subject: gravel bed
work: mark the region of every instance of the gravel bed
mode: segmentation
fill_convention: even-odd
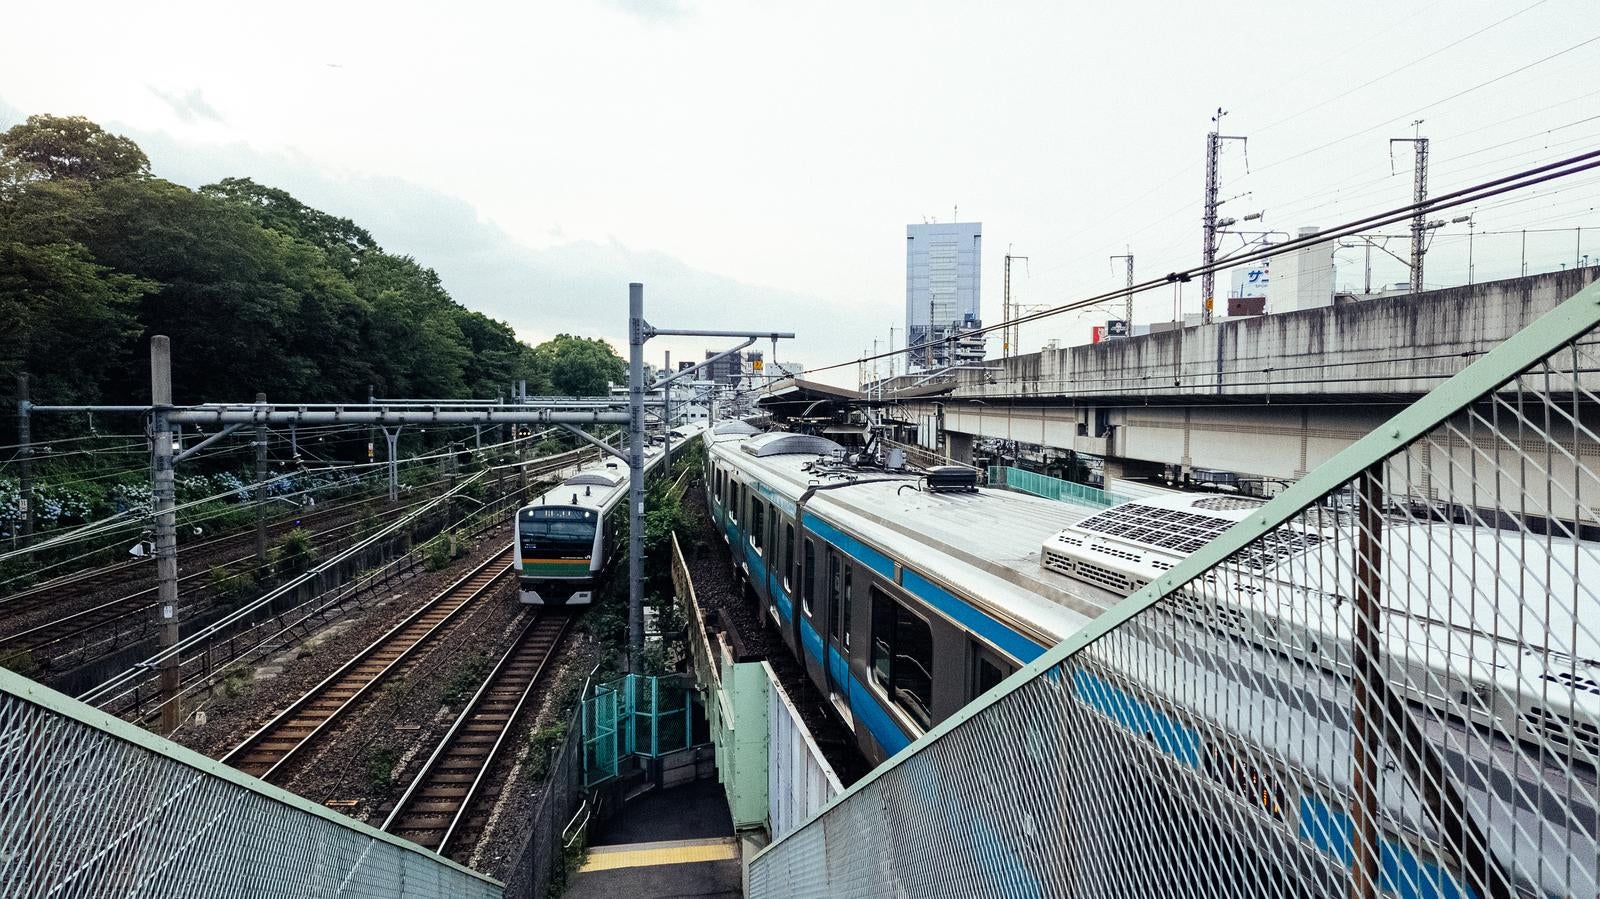
[[[528,835],[528,827],[543,780],[534,778],[538,766],[529,763],[533,748],[528,740],[536,731],[567,721],[573,710],[563,701],[568,695],[575,696],[601,654],[598,645],[582,628],[579,621],[567,638],[553,669],[530,700],[538,710],[537,716],[527,716],[514,728],[510,745],[518,751],[504,753],[491,773],[485,795],[497,797],[487,822],[469,855],[455,859],[504,882]]]
[[[704,491],[698,482],[685,492],[684,505],[693,523],[690,533],[679,536],[698,602],[704,611],[719,610],[741,640],[748,657],[767,660],[819,747],[846,788],[872,769],[856,747],[854,735],[842,724],[828,699],[810,681],[769,618],[760,614],[755,595],[744,585],[735,569],[728,547],[718,534],[706,504]]]
[[[217,685],[199,707],[203,717],[192,715],[173,739],[216,758],[223,755],[426,601],[505,545],[510,528],[499,526],[473,543],[468,553],[449,568],[435,572],[423,572],[382,599],[366,603],[298,645],[278,653],[251,668],[247,679]],[[474,617],[490,606],[517,606],[509,594],[479,605]]]

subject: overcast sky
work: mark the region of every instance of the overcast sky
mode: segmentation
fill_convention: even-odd
[[[984,222],[984,318],[998,321],[1006,248],[1030,260],[1012,279],[1019,302],[1056,303],[1115,287],[1122,276],[1106,257],[1130,247],[1142,276],[1196,264],[1205,134],[1219,104],[1225,133],[1249,135],[1248,152],[1230,145],[1221,165],[1226,216],[1265,210],[1265,227],[1291,232],[1410,202],[1411,151],[1387,141],[1420,130],[1432,138],[1434,193],[1600,145],[1600,24],[1593,0],[1288,3],[657,2],[148,4],[88,2],[63,10],[42,3],[9,8],[0,67],[0,128],[36,112],[86,115],[144,145],[158,175],[192,186],[244,174],[368,227],[384,246],[436,268],[458,301],[509,322],[531,342],[565,331],[618,339],[625,329],[627,281],[646,282],[648,317],[662,327],[793,329],[801,338],[779,353],[814,367],[855,357],[904,323],[904,224],[954,216]],[[1478,210],[1473,245],[1477,280],[1516,274],[1521,228],[1569,229],[1528,238],[1531,269],[1600,251],[1599,178]],[[1429,284],[1466,280],[1467,225],[1442,229],[1429,255]],[[1071,313],[1024,330],[1024,349],[1052,338],[1081,343],[1098,314]],[[648,357],[698,355],[717,341],[652,341]],[[1135,320],[1171,319],[1172,295],[1142,297]],[[1340,253],[1339,285],[1361,285],[1361,252]],[[1402,266],[1377,254],[1375,282],[1404,280]],[[1577,226],[1594,226],[1593,251],[1578,246]],[[1181,303],[1197,311],[1194,286]]]

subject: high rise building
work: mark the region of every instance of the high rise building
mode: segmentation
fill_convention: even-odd
[[[933,340],[933,345],[910,351],[909,356],[911,365],[930,368],[952,364],[951,338],[960,332],[981,327],[980,299],[981,223],[935,223],[907,226],[907,274],[906,325],[907,347],[915,347]]]

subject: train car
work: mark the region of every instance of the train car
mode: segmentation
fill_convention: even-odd
[[[629,491],[627,465],[610,454],[581,466],[575,473],[516,512],[516,532],[520,603],[538,605],[584,605],[592,602],[596,583],[616,556],[619,518]],[[656,470],[664,456],[663,447],[655,442],[645,448],[646,477]],[[692,439],[697,432],[691,432],[684,439]]]
[[[851,462],[841,446],[821,438],[779,433],[739,437],[706,433],[708,506],[757,602],[871,762],[883,760],[1260,506],[1258,500],[1212,494],[1158,494],[1107,510],[981,488],[957,471],[891,471]],[[1120,653],[1090,654],[1074,674],[1073,695],[1121,728],[1123,744],[1106,752],[1165,758],[1165,777],[1193,777],[1193,787],[1161,787],[1174,796],[1213,794],[1247,807],[1267,827],[1289,827],[1307,840],[1348,825],[1347,798],[1323,790],[1348,778],[1349,764],[1348,663],[1324,642],[1349,643],[1347,627],[1311,634],[1302,615],[1278,614],[1280,604],[1328,597],[1272,595],[1259,578],[1232,588],[1236,604],[1181,596],[1159,609],[1161,637]],[[1594,895],[1599,854],[1594,761],[1600,748],[1578,749],[1545,771],[1518,770],[1516,749],[1501,745],[1499,761],[1510,776],[1468,777],[1471,814],[1498,803],[1514,826],[1548,835],[1542,858],[1498,859],[1528,893]],[[1493,669],[1415,670],[1438,653],[1410,652],[1402,643],[1419,632],[1396,627],[1385,638],[1406,699],[1421,703],[1429,685],[1477,695],[1562,695],[1538,710],[1499,709],[1487,701],[1475,720],[1452,720],[1456,734],[1431,733],[1432,748],[1452,771],[1485,762],[1460,755],[1469,728],[1483,744],[1487,726],[1555,729],[1528,735],[1565,747],[1595,737],[1597,695],[1561,679],[1495,690]],[[1379,791],[1392,819],[1411,823],[1382,835],[1384,858],[1440,889],[1418,895],[1467,895],[1456,880],[1410,848],[1429,828],[1401,761],[1383,766]],[[1313,521],[1261,561],[1267,570],[1289,564],[1335,567],[1336,562],[1304,554],[1336,552],[1335,541],[1319,541]],[[1174,672],[1159,699],[1138,698],[1114,685],[1118,677],[1139,678],[1130,659]],[[1482,634],[1447,638],[1470,657],[1491,659],[1521,637],[1489,627]],[[1600,569],[1587,554],[1557,546],[1576,578],[1600,583]],[[1591,634],[1571,621],[1559,631],[1584,635],[1585,644],[1558,648],[1593,667],[1600,656]],[[1570,808],[1537,801],[1547,782],[1574,784]],[[1437,541],[1483,540],[1484,532],[1439,523]],[[1293,742],[1263,721],[1307,721]],[[1418,616],[1401,589],[1390,614]],[[1257,752],[1241,758],[1238,737],[1254,741]],[[1323,855],[1342,862],[1336,842],[1325,841]],[[1304,880],[1307,871],[1281,869],[1281,877]],[[1265,856],[1257,861],[1268,868],[1291,863]],[[1245,835],[1233,849],[1255,852]],[[1213,744],[1209,734],[1238,735]]]

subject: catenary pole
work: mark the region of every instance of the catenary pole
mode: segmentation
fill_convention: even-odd
[[[266,483],[267,477],[267,429],[264,421],[255,428],[256,517],[255,554],[258,564],[265,564],[268,556]],[[265,412],[267,398],[265,393],[257,392],[255,404]]]
[[[643,316],[644,288],[643,283],[629,283],[629,465],[630,475],[629,498],[629,603],[628,614],[630,670],[638,672],[643,644],[642,580],[643,576],[644,444],[643,371],[643,349],[646,338],[646,323]]]
[[[151,416],[152,462],[152,493],[154,505],[154,552],[157,568],[158,587],[159,645],[166,651],[179,642],[172,433],[167,413],[172,403],[169,337],[158,335],[151,339],[151,357],[152,412]],[[166,652],[162,658],[159,681],[161,704],[161,729],[164,734],[174,733],[181,720],[181,705],[178,699],[180,680],[178,652]]]
[[[34,531],[35,511],[32,460],[30,377],[27,373],[18,373],[17,378],[18,416],[18,454],[20,489],[21,518],[18,524],[18,542],[23,545],[29,542]]]

